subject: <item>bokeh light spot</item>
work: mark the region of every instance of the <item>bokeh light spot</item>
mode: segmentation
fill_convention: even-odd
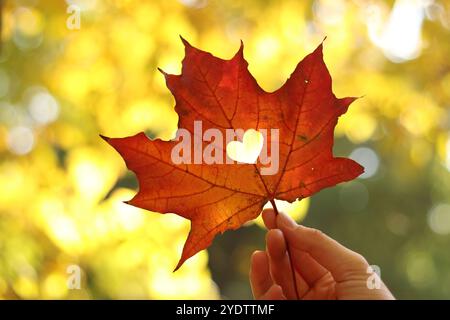
[[[360,147],[362,148],[357,148],[348,156],[360,164],[364,167],[364,173],[358,177],[362,179],[366,179],[372,177],[377,173],[379,165],[379,158],[375,152],[375,151],[370,148],[364,147]]]
[[[43,125],[54,121],[57,119],[59,112],[59,106],[56,100],[53,96],[48,93],[44,92],[39,92],[34,94],[29,104],[29,111],[34,120],[38,123]]]
[[[424,1],[414,0],[396,0],[394,5],[386,22],[384,22],[381,14],[381,10],[376,6],[372,6],[371,16],[367,20],[368,24],[369,36],[373,43],[382,49],[386,57],[392,61],[398,63],[417,58],[419,56],[422,45],[421,32],[424,15]]]
[[[20,155],[24,155],[30,152],[33,148],[35,139],[34,140],[34,135],[31,129],[27,127],[22,126],[18,126],[9,130],[7,138],[7,143],[9,150],[15,154]]]
[[[428,224],[432,231],[438,234],[445,235],[450,234],[450,204],[442,203],[433,207],[428,213]]]
[[[409,281],[414,287],[419,288],[425,288],[431,286],[435,280],[436,274],[435,266],[428,253],[416,250],[414,249],[407,253],[405,260],[405,264],[406,274]]]

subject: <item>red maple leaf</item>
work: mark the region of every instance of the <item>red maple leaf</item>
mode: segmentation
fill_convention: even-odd
[[[225,136],[227,129],[279,129],[279,169],[276,174],[264,175],[260,172],[265,166],[258,162],[254,164],[235,164],[174,163],[171,157],[172,149],[180,142],[176,141],[151,140],[142,132],[134,136],[122,138],[103,138],[121,154],[128,168],[135,173],[139,182],[139,192],[127,204],[161,213],[175,213],[191,221],[191,229],[176,270],[190,257],[209,246],[217,233],[239,228],[244,223],[257,217],[266,203],[275,199],[285,200],[290,202],[307,197],[323,189],[355,178],[363,172],[363,167],[350,159],[333,157],[332,151],[334,130],[339,116],[345,113],[355,98],[336,98],[332,91],[332,80],[323,60],[322,44],[300,62],[284,85],[273,93],[265,92],[248,71],[248,65],[243,56],[243,44],[232,59],[224,60],[195,48],[182,38],[185,48],[185,54],[180,75],[173,75],[163,72],[166,82],[176,101],[175,110],[179,116],[178,126],[194,135],[194,121],[201,121],[203,131],[214,128],[218,130]],[[209,145],[208,141],[199,141],[193,138],[190,144],[193,149]],[[220,156],[226,157],[226,148],[220,148]],[[267,149],[271,151],[272,141],[267,138]]]

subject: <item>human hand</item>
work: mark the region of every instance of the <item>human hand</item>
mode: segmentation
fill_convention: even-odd
[[[266,251],[255,251],[251,257],[250,280],[253,294],[256,299],[298,299],[312,300],[335,299],[394,299],[393,295],[380,279],[381,288],[368,289],[367,281],[370,276],[367,272],[369,265],[363,256],[343,246],[318,230],[298,225],[292,218],[282,213],[277,214],[271,209],[265,209],[262,214],[265,225],[269,230],[266,236]],[[295,286],[289,258],[292,259],[292,264],[295,271]],[[290,249],[288,254],[287,245]]]

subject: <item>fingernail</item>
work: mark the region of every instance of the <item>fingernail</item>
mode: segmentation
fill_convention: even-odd
[[[263,252],[260,250],[256,250],[252,253],[252,257],[253,257],[260,254],[260,252]]]
[[[284,227],[285,228],[291,229],[297,226],[296,222],[289,216],[286,214],[282,212],[280,212],[278,217],[277,218],[277,224],[280,228]]]

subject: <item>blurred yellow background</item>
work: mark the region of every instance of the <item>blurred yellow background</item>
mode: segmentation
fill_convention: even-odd
[[[366,257],[381,268],[381,276],[398,298],[450,298],[450,133],[450,2],[441,0],[350,1],[338,0],[249,0],[245,1],[191,0],[150,1],[126,0],[17,0],[4,2],[0,65],[0,299],[115,298],[161,299],[168,298],[251,298],[247,277],[250,252],[264,246],[264,229],[254,224],[218,237],[211,248],[190,259],[178,272],[172,274],[189,228],[189,222],[177,216],[151,213],[121,203],[134,195],[138,184],[121,159],[97,134],[121,138],[144,130],[150,137],[172,138],[177,128],[177,114],[173,111],[174,102],[157,67],[171,73],[179,73],[184,52],[179,34],[198,47],[222,58],[230,58],[244,41],[244,55],[254,76],[265,90],[272,91],[280,87],[303,56],[312,51],[325,37],[324,56],[333,78],[334,93],[338,96],[362,96],[340,120],[336,132],[335,155],[353,157],[366,167],[366,173],[355,181],[321,192],[310,200],[283,207],[304,223],[321,229]],[[82,271],[80,289],[68,288],[68,267],[78,265]]]

